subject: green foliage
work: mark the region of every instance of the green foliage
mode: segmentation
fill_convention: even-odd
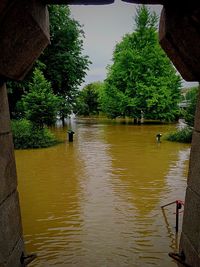
[[[135,32],[125,35],[120,43],[117,44],[113,55],[113,65],[108,67],[108,74],[105,83],[104,93],[102,95],[102,107],[104,112],[111,117],[124,116],[136,117],[140,118],[142,113],[146,119],[155,119],[169,121],[174,120],[179,112],[178,104],[180,97],[180,89],[181,81],[170,61],[161,48],[158,41],[158,36],[156,31],[157,17],[154,13],[150,13],[147,7],[141,6],[137,11],[136,17],[135,19],[137,27]]]
[[[99,114],[100,108],[100,99],[99,101],[100,96],[100,92],[102,89],[103,83],[101,82],[94,82],[87,85],[80,91],[76,101],[76,113],[78,113],[80,115],[90,116],[91,115],[95,115]]]
[[[175,142],[190,143],[191,143],[192,139],[192,128],[190,127],[184,127],[184,128],[174,132],[168,134],[165,138],[167,140]]]
[[[30,121],[24,119],[22,120],[14,120],[11,125],[12,127],[13,138],[15,150],[16,149],[38,148],[48,147],[57,144],[58,142],[52,133],[46,128],[40,129],[34,126]]]
[[[74,105],[74,100],[73,103],[71,103],[69,98],[60,96],[60,101],[58,113],[59,117],[65,119],[63,118],[67,118],[73,109]]]
[[[196,108],[198,94],[199,92],[199,88],[197,87],[193,87],[195,88],[191,88],[186,94],[186,95],[185,99],[189,101],[189,105],[188,106],[185,110],[183,116],[185,120],[188,125],[193,127],[194,125],[194,120]]]
[[[46,65],[39,60],[37,60],[34,65],[33,67],[26,76],[24,80],[22,81],[9,81],[7,82],[7,86],[8,94],[9,104],[11,119],[19,119],[24,117],[24,112],[21,99],[22,99],[22,96],[29,91],[29,84],[32,80],[33,76],[33,73],[35,69],[36,68],[42,71],[45,69]]]
[[[158,17],[155,12],[151,13],[150,12],[145,6],[141,6],[141,8],[138,8],[136,12],[137,12],[136,15],[135,19],[137,31],[141,31],[142,33],[147,29],[155,28],[156,25],[158,21]]]
[[[84,80],[88,66],[90,63],[88,56],[84,56],[82,53],[83,49],[83,42],[84,34],[82,29],[79,23],[75,20],[70,17],[70,11],[67,6],[57,5],[50,5],[49,8],[50,23],[51,43],[46,49],[41,57],[42,62],[44,62],[46,66],[44,73],[45,77],[51,82],[54,93],[61,97],[63,101],[61,102],[60,109],[60,113],[61,117],[65,117],[70,113],[73,108],[74,102],[77,92],[78,88]],[[65,101],[68,101],[67,108],[66,107]]]
[[[24,109],[26,119],[30,120],[31,121],[36,125],[39,127],[43,127],[46,123],[46,125],[50,125],[54,123],[56,118],[59,102],[60,101],[58,97],[54,95],[51,86],[50,82],[47,81],[40,70],[36,68],[33,74],[33,79],[32,83],[29,83],[29,92],[23,96],[22,100],[22,104]]]
[[[104,113],[108,115],[107,116],[113,119],[119,116],[125,116],[126,113],[127,115],[128,105],[128,97],[119,90],[113,85],[114,86],[107,86],[106,82],[105,85],[105,86],[100,96],[101,104],[101,108]]]

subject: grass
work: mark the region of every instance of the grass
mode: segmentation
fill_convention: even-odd
[[[174,132],[170,133],[166,135],[165,139],[169,141],[185,143],[191,143],[192,139],[192,128],[187,126],[183,128]]]

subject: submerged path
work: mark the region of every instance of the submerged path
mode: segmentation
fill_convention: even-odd
[[[167,224],[163,216],[160,206],[177,199],[184,199],[187,173],[187,167],[190,149],[188,145],[181,144],[164,141],[160,144],[156,143],[155,137],[158,132],[167,132],[175,127],[168,125],[149,125],[135,126],[127,124],[109,123],[107,121],[79,120],[72,126],[75,133],[73,144],[67,141],[52,148],[35,150],[16,151],[17,166],[25,237],[28,251],[38,253],[38,258],[30,266],[44,267],[51,266],[62,267],[67,266],[86,267],[138,267],[142,266],[175,267],[176,265],[167,254],[176,249],[177,244],[174,233],[175,219],[173,206],[166,210],[167,218]],[[57,129],[57,134],[66,139],[66,130]]]

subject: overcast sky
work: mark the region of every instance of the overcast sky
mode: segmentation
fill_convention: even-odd
[[[74,18],[82,25],[85,33],[84,46],[84,54],[88,55],[92,63],[86,77],[85,78],[85,82],[82,86],[91,82],[96,81],[103,81],[106,77],[106,66],[112,63],[112,54],[115,47],[116,43],[120,41],[125,34],[134,31],[134,17],[138,4],[132,4],[120,1],[121,0],[115,0],[114,4],[108,5],[102,5],[98,6],[90,5],[70,5],[70,8],[73,19]],[[161,11],[162,7],[159,5],[149,5],[148,7],[152,10],[154,10],[159,16]],[[193,83],[183,83],[183,86],[191,86],[196,85]]]

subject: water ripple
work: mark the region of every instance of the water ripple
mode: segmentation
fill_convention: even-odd
[[[163,132],[169,126],[149,126],[135,127],[131,125],[107,124],[93,124],[87,121],[87,123],[81,122],[76,124],[75,134],[75,140],[73,144],[63,143],[51,149],[32,151],[23,151],[16,154],[22,207],[22,214],[27,251],[38,253],[38,259],[29,266],[46,267],[54,266],[59,267],[138,267],[142,266],[147,267],[154,266],[171,267],[176,266],[168,256],[168,252],[177,248],[177,242],[174,237],[174,209],[166,209],[167,217],[167,225],[159,206],[177,199],[184,199],[184,193],[186,185],[187,171],[187,166],[190,150],[189,146],[181,144],[162,143],[158,145],[154,138],[157,132]]]

